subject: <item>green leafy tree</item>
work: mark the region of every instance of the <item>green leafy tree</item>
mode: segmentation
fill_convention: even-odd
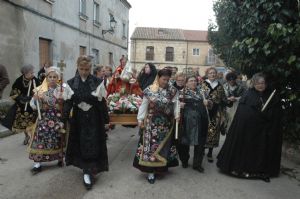
[[[285,137],[293,141],[300,141],[300,58],[300,5],[299,0],[218,0],[214,2],[214,10],[216,17],[216,24],[210,24],[208,38],[216,53],[224,62],[227,66],[237,69],[251,77],[256,72],[262,71],[267,75],[269,82],[272,82],[271,87],[278,89],[283,100],[284,112],[283,122],[284,126]]]

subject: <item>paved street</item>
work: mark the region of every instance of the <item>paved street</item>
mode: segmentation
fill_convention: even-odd
[[[296,180],[291,178],[286,175],[282,175],[278,178],[272,179],[270,184],[259,180],[246,180],[234,178],[221,174],[214,164],[207,163],[206,158],[204,162],[205,174],[198,173],[190,168],[186,169],[179,167],[171,169],[167,175],[159,177],[154,185],[150,185],[146,180],[146,175],[140,172],[132,167],[132,162],[138,138],[137,133],[137,129],[119,127],[109,133],[108,147],[109,155],[110,171],[98,175],[98,179],[96,184],[91,191],[86,191],[82,182],[82,175],[81,171],[73,167],[57,168],[56,162],[50,163],[43,167],[43,171],[33,177],[30,171],[32,165],[24,146],[22,145],[23,135],[19,134],[0,139],[0,199],[13,198],[18,198],[22,199],[33,198],[49,199],[70,198],[78,198],[93,199],[91,198],[116,199],[166,198],[191,199],[212,199],[217,198],[226,199],[295,199],[299,197],[300,193],[300,183]]]

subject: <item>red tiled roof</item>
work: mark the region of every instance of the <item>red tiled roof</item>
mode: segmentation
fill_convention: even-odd
[[[191,41],[208,41],[207,37],[208,35],[208,31],[192,30],[183,30],[183,34],[184,34],[186,40]]]
[[[166,40],[195,41],[207,41],[207,31],[193,30],[174,29],[164,28],[143,27],[136,27],[131,37],[132,40],[136,39],[157,40]]]

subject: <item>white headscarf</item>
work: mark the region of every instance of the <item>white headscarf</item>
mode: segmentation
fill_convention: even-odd
[[[59,80],[60,78],[60,69],[59,68],[55,66],[52,66],[46,69],[46,75],[47,77],[50,72],[55,72],[58,76]]]

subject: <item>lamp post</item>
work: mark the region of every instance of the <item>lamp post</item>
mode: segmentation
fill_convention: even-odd
[[[114,30],[116,26],[117,21],[115,20],[113,15],[110,15],[110,29],[106,30],[102,30],[102,35],[106,34],[108,32],[111,34],[115,33],[114,32]]]

